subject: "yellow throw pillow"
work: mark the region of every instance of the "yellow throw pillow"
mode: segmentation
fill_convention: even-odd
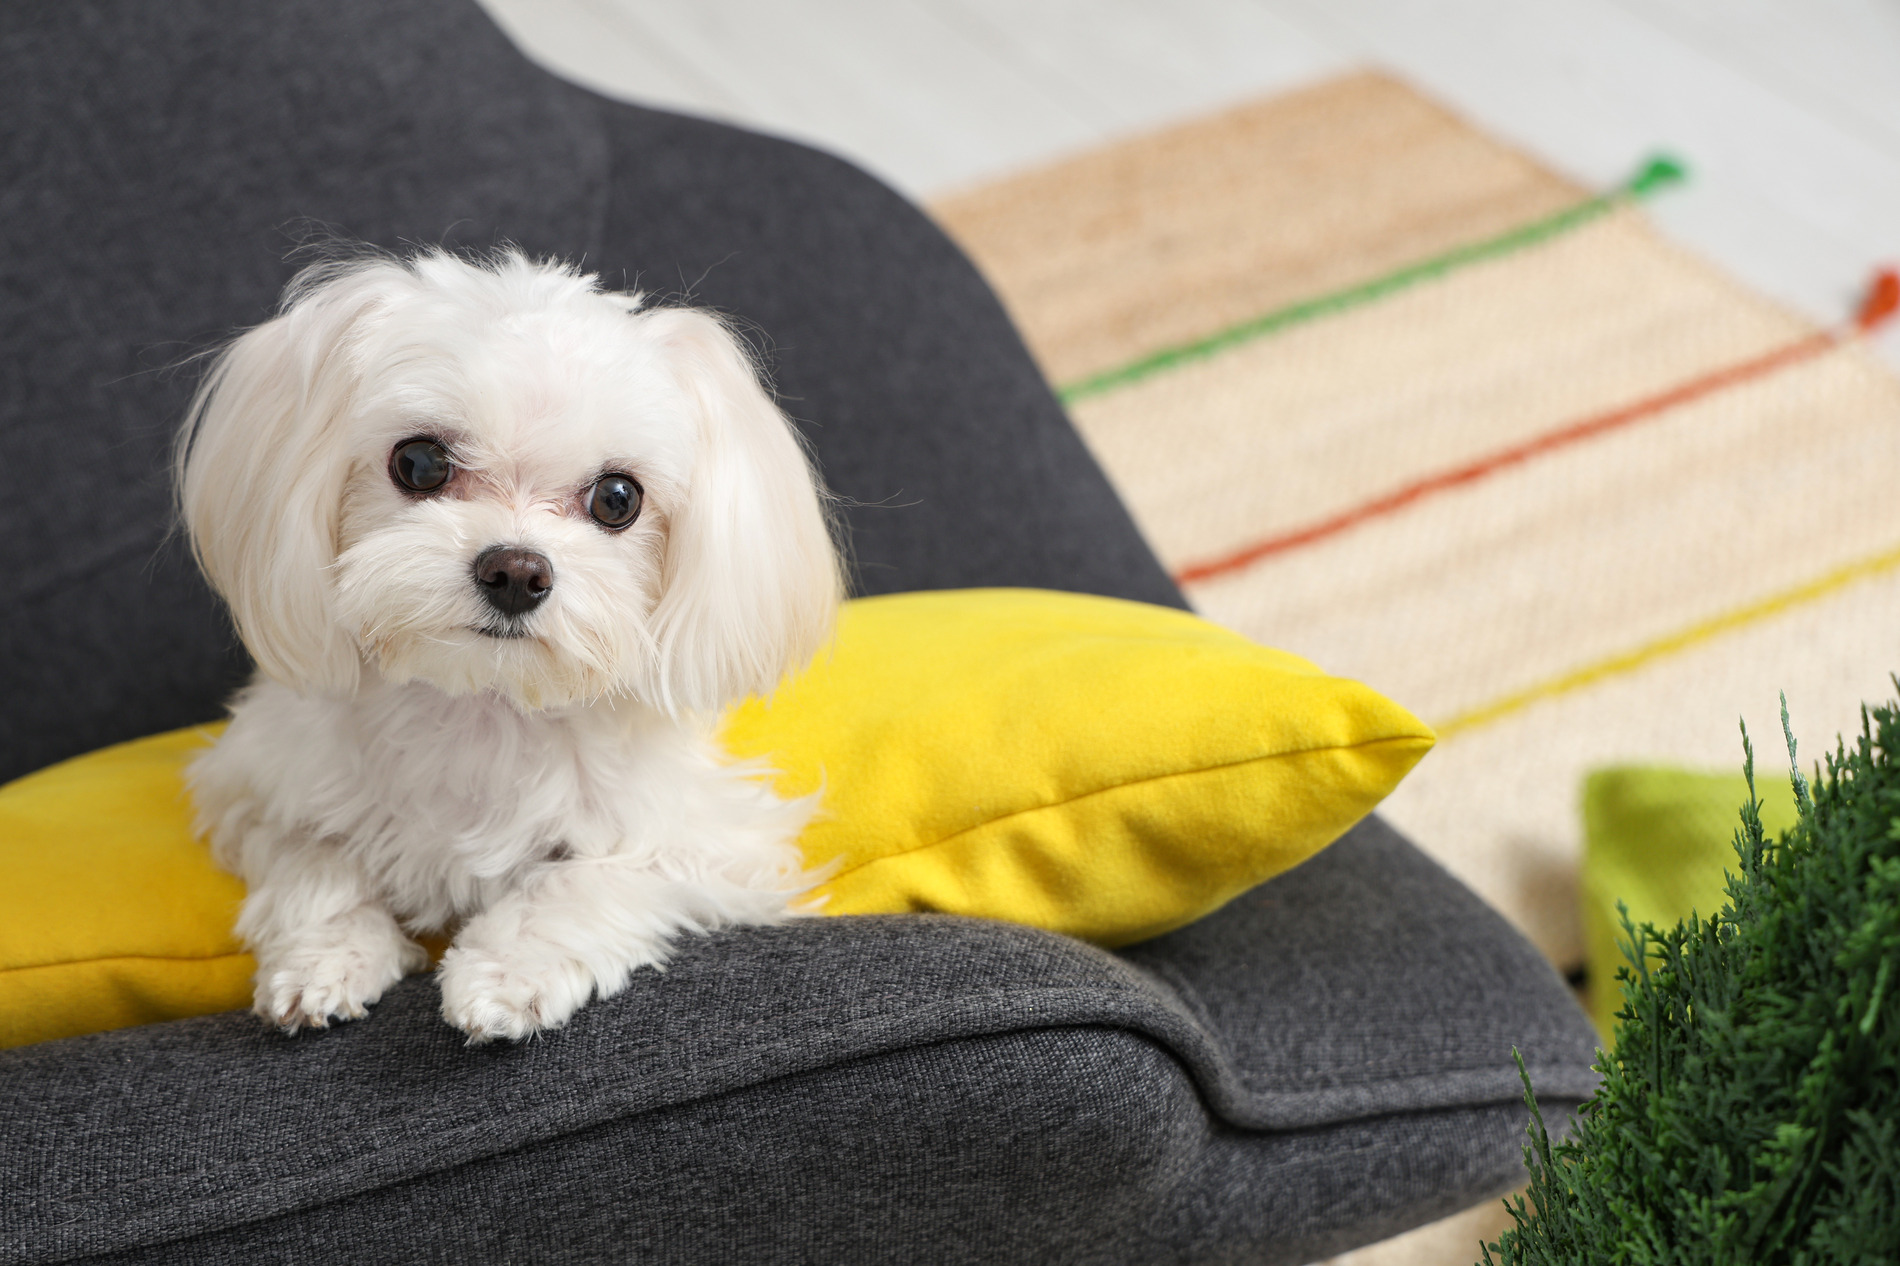
[[[1189,923],[1331,843],[1386,796],[1434,742],[1429,728],[1371,690],[1185,613],[1139,603],[1034,590],[985,590],[906,594],[849,603],[834,651],[766,702],[751,700],[729,717],[722,737],[732,753],[771,760],[784,795],[824,788],[826,815],[801,840],[809,865],[839,864],[839,873],[821,889],[833,914],[938,911],[1026,923],[1111,946],[1133,943]]]
[[[0,787],[0,1047],[249,1006],[253,961],[231,932],[245,885],[214,867],[205,845],[191,836],[191,813],[183,783],[183,768],[221,727],[182,730],[111,747],[45,769]]]
[[[722,739],[735,755],[769,760],[786,795],[824,789],[824,812],[801,840],[809,865],[838,867],[821,892],[832,915],[930,910],[1024,922],[1108,945],[1128,944],[1186,924],[1325,847],[1374,807],[1433,744],[1429,728],[1371,690],[1178,611],[1108,599],[1026,589],[902,594],[847,603],[834,647],[768,701],[749,700],[726,719]],[[212,868],[202,844],[190,838],[181,769],[219,727],[202,727],[129,743],[78,758],[0,788],[0,1046],[247,1005],[250,962],[229,933],[243,886]]]

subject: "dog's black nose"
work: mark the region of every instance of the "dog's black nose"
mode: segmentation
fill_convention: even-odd
[[[483,551],[474,561],[473,574],[486,602],[505,615],[519,615],[531,610],[545,598],[553,583],[553,570],[546,556],[516,546],[493,546]]]

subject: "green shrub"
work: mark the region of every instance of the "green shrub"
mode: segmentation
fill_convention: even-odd
[[[1727,905],[1707,923],[1694,917],[1665,932],[1623,919],[1630,965],[1616,974],[1624,995],[1614,1054],[1599,1055],[1601,1086],[1564,1142],[1553,1145],[1532,1101],[1529,1198],[1512,1201],[1515,1226],[1483,1251],[1486,1266],[1568,1263],[1900,1263],[1900,718],[1900,704],[1862,711],[1862,732],[1852,750],[1840,744],[1810,790],[1788,742],[1799,821],[1777,841],[1765,837],[1755,796],[1752,746],[1743,732],[1749,795],[1736,841],[1740,872],[1729,879]]]

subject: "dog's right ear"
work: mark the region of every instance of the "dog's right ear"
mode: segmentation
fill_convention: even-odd
[[[815,470],[789,421],[773,402],[739,340],[724,323],[707,312],[665,307],[644,316],[642,328],[663,347],[697,422],[695,466],[685,498],[671,516],[662,571],[662,593],[650,620],[656,649],[643,695],[665,711],[713,711],[749,694],[769,695],[784,675],[805,666],[830,635],[843,584]]]
[[[227,603],[242,639],[264,673],[299,690],[337,695],[354,692],[362,665],[356,642],[335,619],[330,569],[337,556],[339,508],[349,470],[347,420],[358,380],[353,350],[362,329],[410,277],[405,267],[391,260],[373,259],[308,267],[288,287],[280,315],[239,337],[214,360],[195,396],[175,452],[174,475],[180,513],[195,555],[211,584]]]

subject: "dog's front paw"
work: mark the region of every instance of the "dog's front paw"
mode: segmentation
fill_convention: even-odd
[[[559,1028],[594,994],[594,981],[582,963],[567,958],[547,957],[532,962],[526,955],[519,959],[458,945],[451,948],[440,963],[439,976],[444,1018],[476,1044],[500,1038],[519,1040],[544,1029]]]
[[[315,939],[261,957],[255,979],[254,1012],[283,1031],[291,1034],[305,1027],[324,1028],[333,1020],[360,1019],[385,991],[409,972],[427,965],[427,953],[399,933],[395,935],[338,936]]]

